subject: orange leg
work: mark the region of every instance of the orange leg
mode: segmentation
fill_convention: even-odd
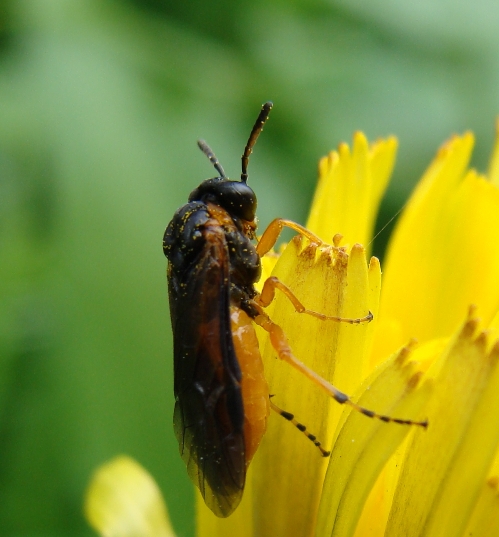
[[[272,221],[265,230],[260,239],[256,247],[257,252],[260,257],[269,252],[275,244],[283,228],[288,227],[300,234],[304,236],[312,242],[318,245],[323,245],[324,243],[319,237],[304,227],[292,221],[280,218],[277,218]]]
[[[272,345],[277,353],[279,358],[286,362],[302,373],[326,392],[331,397],[341,404],[347,404],[359,412],[369,417],[379,419],[385,422],[392,422],[407,425],[418,425],[426,428],[428,424],[427,420],[421,421],[416,421],[403,419],[393,418],[389,416],[379,414],[373,411],[360,406],[353,402],[348,395],[339,390],[295,357],[293,354],[283,330],[279,325],[275,324],[261,308],[258,304],[254,304],[260,314],[254,319],[256,323],[269,333],[270,338]]]
[[[306,430],[306,426],[300,423],[295,419],[294,415],[277,407],[271,400],[270,405],[271,409],[290,422],[299,430],[311,441],[312,441],[317,448],[321,451],[322,456],[329,457],[331,452],[323,449],[321,443],[317,439],[315,435],[311,434]]]
[[[278,289],[283,292],[293,305],[297,313],[304,313],[325,321],[328,320],[353,324],[359,324],[369,322],[374,318],[370,310],[367,315],[361,318],[345,318],[333,316],[328,316],[305,308],[305,307],[294,294],[290,288],[276,277],[269,277],[264,283],[261,293],[254,299],[261,307],[265,308],[272,302],[275,297],[275,290]]]

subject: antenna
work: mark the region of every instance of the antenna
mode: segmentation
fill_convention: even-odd
[[[269,116],[270,111],[273,106],[273,102],[269,101],[262,105],[263,106],[253,127],[241,158],[242,162],[242,166],[241,181],[246,183],[248,178],[247,168],[252,150]]]
[[[222,178],[227,178],[222,166],[217,158],[211,149],[208,145],[205,140],[198,140],[197,142],[198,146],[202,151],[208,158],[218,172]]]

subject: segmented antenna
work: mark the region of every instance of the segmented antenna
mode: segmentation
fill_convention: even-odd
[[[265,123],[273,106],[273,102],[269,101],[262,105],[263,106],[253,127],[241,158],[242,162],[242,166],[241,181],[245,183],[247,182],[248,176],[247,169],[250,155],[259,135],[263,129]]]
[[[222,178],[227,178],[222,166],[212,150],[204,140],[198,140],[197,142],[198,146],[202,151],[208,158],[218,172]]]

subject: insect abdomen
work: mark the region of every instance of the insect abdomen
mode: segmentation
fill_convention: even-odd
[[[248,466],[261,441],[266,429],[268,416],[270,412],[269,395],[269,390],[264,374],[263,364],[260,353],[256,333],[250,318],[244,311],[233,305],[230,310],[231,326],[234,348],[241,371],[241,387],[244,410],[244,427],[245,461]]]

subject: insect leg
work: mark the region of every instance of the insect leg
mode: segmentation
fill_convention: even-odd
[[[256,247],[258,255],[262,256],[268,253],[275,244],[283,228],[288,227],[293,230],[309,239],[313,243],[320,245],[325,244],[318,236],[299,224],[290,220],[279,218],[275,218],[268,226],[263,233]]]
[[[306,426],[300,423],[295,419],[294,415],[288,412],[283,410],[270,401],[270,405],[271,409],[290,422],[309,439],[309,440],[313,442],[316,447],[320,450],[323,457],[330,457],[331,452],[323,449],[320,441],[317,440],[316,436],[310,433],[306,430]]]
[[[372,321],[373,315],[370,311],[366,316],[359,318],[346,318],[334,316],[329,316],[306,308],[294,294],[290,288],[276,277],[272,276],[265,281],[261,293],[254,300],[261,306],[265,308],[272,302],[275,296],[275,290],[278,289],[283,292],[293,305],[296,311],[296,312],[310,315],[324,321],[329,320],[353,324],[359,324]]]
[[[341,404],[347,404],[359,412],[369,417],[379,419],[385,422],[392,422],[405,425],[418,425],[426,428],[428,424],[427,420],[421,421],[417,421],[395,418],[377,413],[369,409],[367,409],[353,402],[348,395],[339,390],[294,356],[285,334],[282,328],[271,320],[265,312],[258,306],[260,314],[253,320],[260,326],[269,333],[270,338],[272,345],[277,353],[279,358],[286,362],[303,374],[327,393],[331,397]]]

